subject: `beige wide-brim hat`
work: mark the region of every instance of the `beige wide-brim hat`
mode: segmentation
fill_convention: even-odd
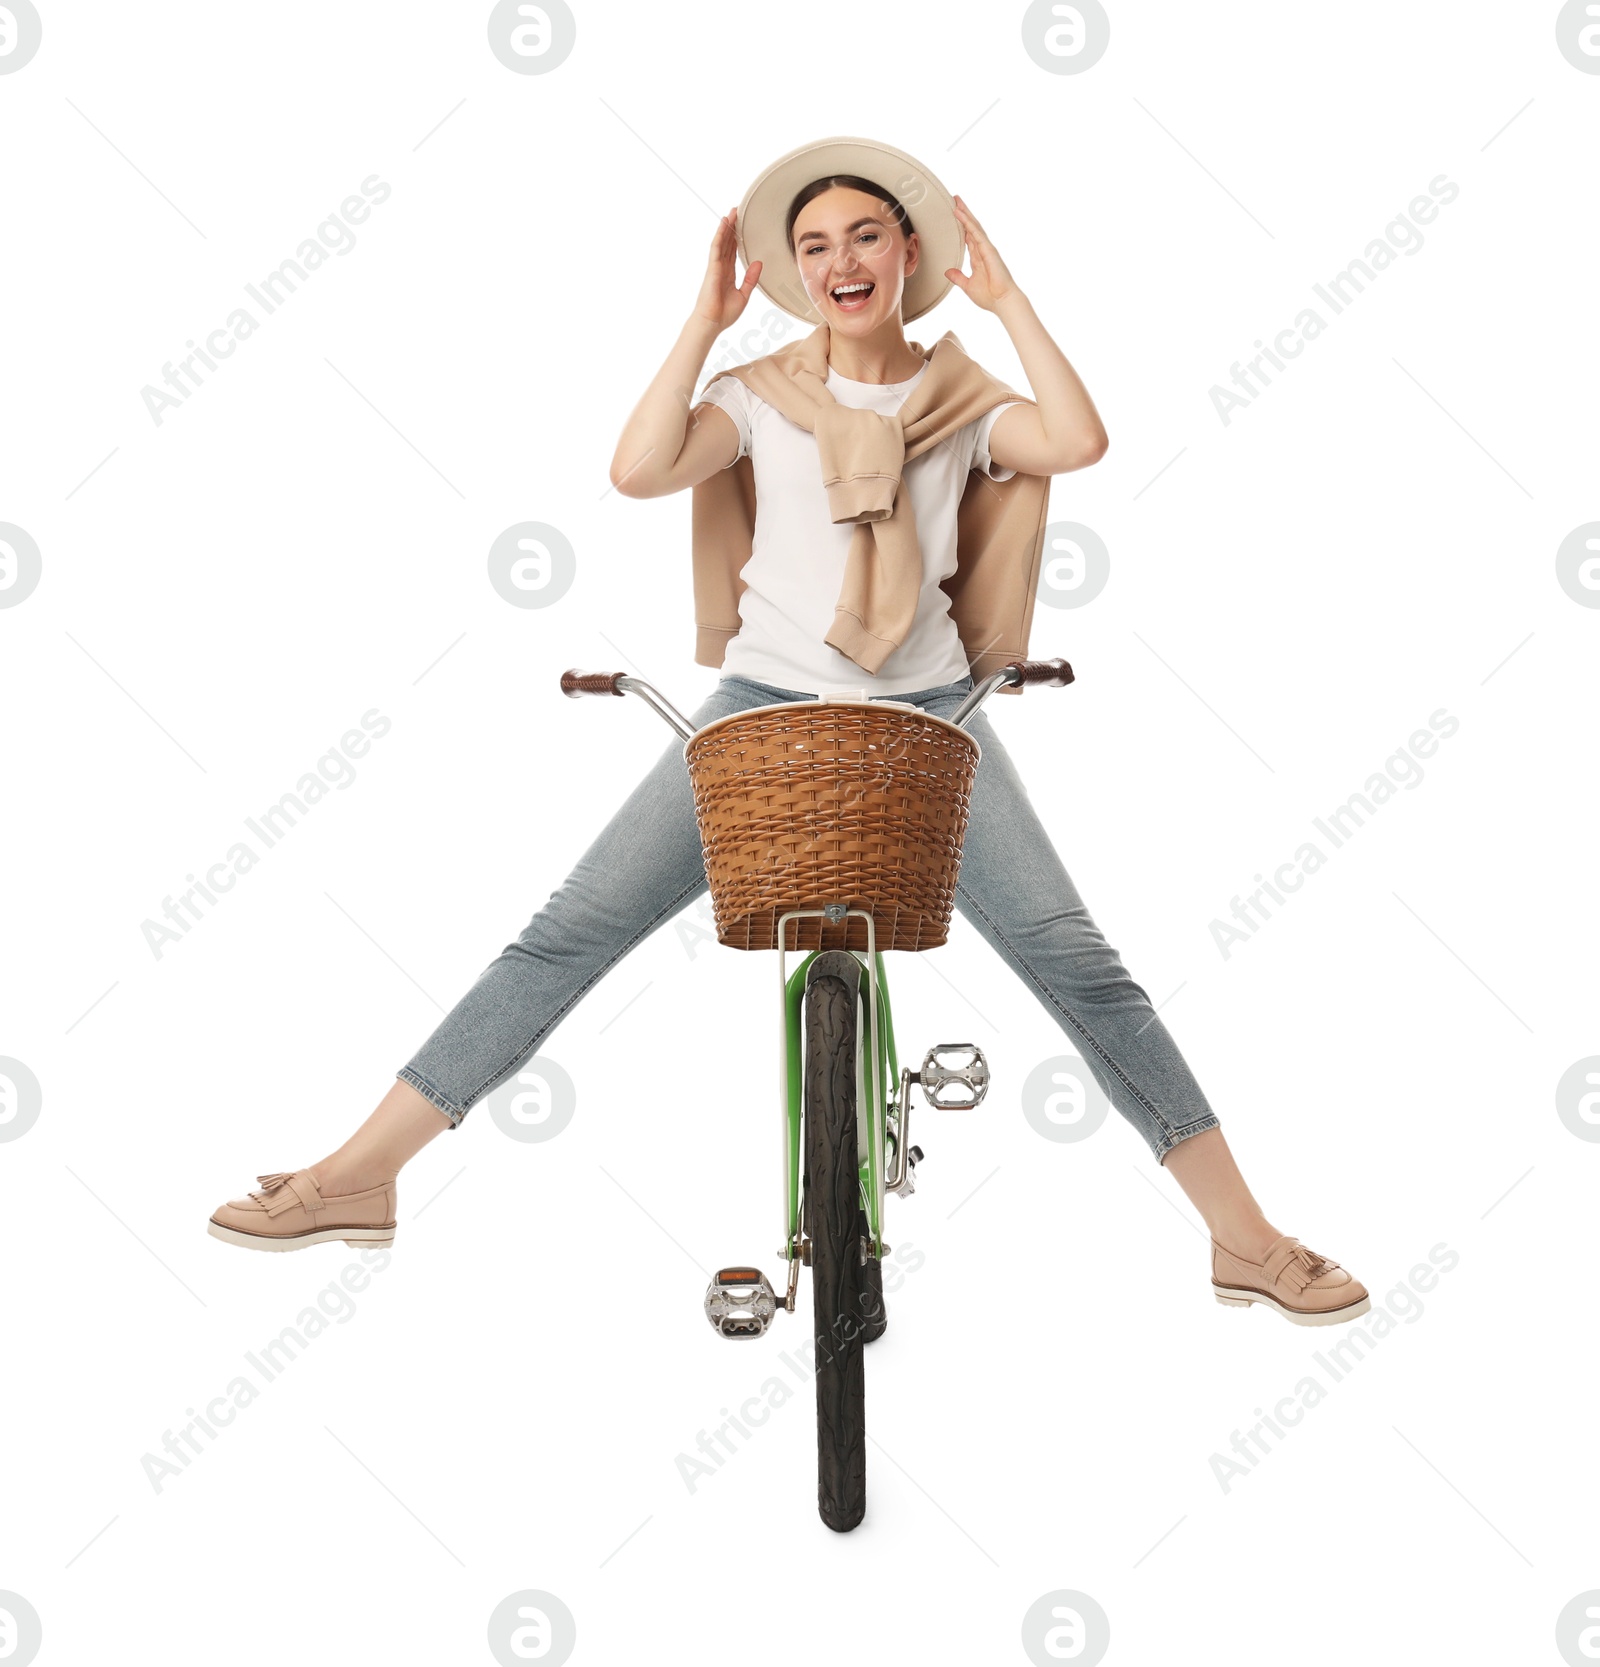
[[[812,325],[824,322],[801,285],[793,251],[789,248],[785,224],[789,207],[798,192],[815,179],[843,173],[869,179],[896,198],[908,214],[921,246],[917,268],[905,284],[901,318],[908,322],[930,311],[952,286],[944,270],[962,267],[963,236],[950,193],[928,168],[898,148],[865,138],[840,136],[816,141],[791,150],[767,167],[747,190],[739,209],[737,226],[739,254],[745,265],[762,261],[758,288],[781,309]]]

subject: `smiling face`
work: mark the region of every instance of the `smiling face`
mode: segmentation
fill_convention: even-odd
[[[916,232],[906,237],[889,206],[873,195],[851,187],[835,185],[803,205],[794,223],[793,245],[800,279],[810,301],[831,328],[849,336],[867,336],[886,321],[899,318],[906,278],[915,272],[920,251]]]

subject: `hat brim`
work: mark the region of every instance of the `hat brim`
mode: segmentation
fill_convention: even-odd
[[[907,280],[902,299],[902,321],[909,322],[931,310],[952,286],[944,271],[962,266],[964,239],[950,193],[926,167],[898,148],[863,138],[834,137],[805,144],[777,159],[758,176],[741,201],[737,225],[739,253],[746,266],[759,259],[763,263],[757,286],[772,302],[793,316],[814,325],[825,322],[804,291],[784,225],[794,196],[813,180],[835,174],[851,174],[872,180],[894,196],[906,211],[919,238],[919,265]]]

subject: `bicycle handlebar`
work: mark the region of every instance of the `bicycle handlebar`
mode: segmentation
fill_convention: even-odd
[[[1064,658],[1058,657],[1050,660],[1023,660],[1010,662],[1004,669],[1018,674],[1010,681],[1015,685],[1039,684],[1049,686],[1063,687],[1076,680],[1071,666]]]
[[[571,669],[561,673],[560,686],[563,693],[573,698],[583,695],[610,695],[621,696],[625,691],[619,685],[626,673],[587,673]]]
[[[961,728],[995,690],[1001,686],[1024,687],[1031,685],[1064,687],[1076,680],[1073,669],[1063,657],[1046,660],[1014,660],[977,683],[947,721]],[[687,743],[696,732],[690,722],[645,681],[623,672],[608,673],[584,672],[574,668],[561,673],[560,688],[566,696],[639,694]]]

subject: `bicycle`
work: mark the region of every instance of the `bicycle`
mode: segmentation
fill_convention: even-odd
[[[981,748],[964,726],[1000,686],[1065,686],[1075,678],[1068,662],[1014,660],[976,685],[947,720],[906,702],[835,696],[757,706],[695,728],[646,681],[624,673],[563,672],[560,686],[567,696],[638,694],[681,737],[692,782],[719,942],[742,950],[777,948],[780,1007],[780,1104],[782,1116],[784,1296],[754,1262],[721,1268],[706,1288],[703,1309],[719,1336],[740,1341],[763,1337],[779,1312],[795,1312],[802,1265],[812,1269],[820,1517],[835,1532],[853,1530],[865,1516],[864,1346],[882,1336],[887,1321],[882,1282],[886,1196],[910,1197],[922,1151],[910,1139],[911,1089],[934,1109],[969,1109],[981,1103],[990,1086],[987,1060],[973,1043],[935,1044],[916,1071],[899,1063],[883,952],[934,948],[947,940],[970,791]],[[808,935],[817,941],[791,973],[787,967],[791,923],[796,954]]]

